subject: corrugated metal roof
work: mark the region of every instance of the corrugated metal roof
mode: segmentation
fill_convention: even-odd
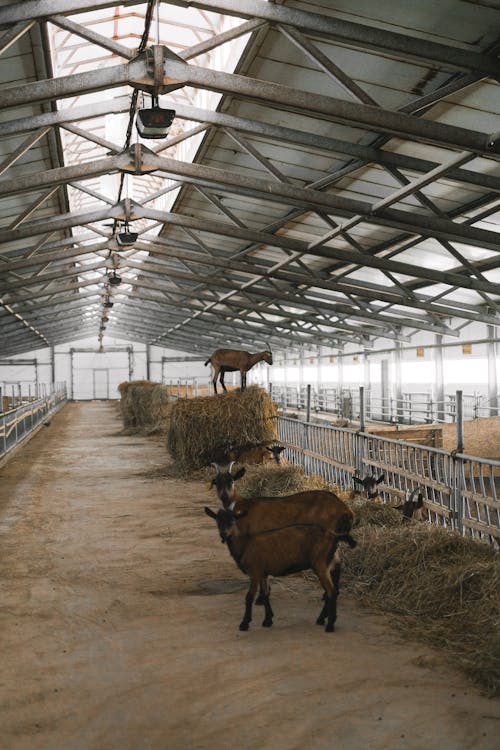
[[[95,335],[144,341],[196,353],[220,346],[259,348],[268,342],[276,348],[383,344],[384,339],[408,340],[419,330],[458,338],[467,321],[499,322],[500,124],[500,10],[496,2],[365,0],[267,3],[262,0],[194,0],[188,8],[174,2],[152,3],[88,3],[83,0],[0,3],[0,355],[10,355]],[[151,92],[159,95],[161,105],[177,111],[168,139],[140,142],[132,123],[136,106],[149,106]],[[120,249],[114,237],[126,218],[139,237],[133,248]],[[108,285],[113,267],[124,283],[115,287]]]

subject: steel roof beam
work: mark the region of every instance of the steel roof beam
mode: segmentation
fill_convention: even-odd
[[[190,85],[267,104],[306,115],[313,114],[335,122],[348,123],[357,128],[367,127],[383,133],[422,141],[451,148],[469,150],[482,155],[498,157],[500,153],[500,144],[488,134],[429,120],[364,104],[297,90],[289,87],[239,75],[204,69],[185,62],[163,46],[165,56],[163,85],[167,87]],[[2,103],[5,108],[41,101],[60,99],[125,85],[154,86],[144,53],[129,63],[26,84],[21,89],[17,86],[7,87],[2,91]]]
[[[315,37],[331,39],[350,46],[392,54],[398,57],[439,62],[447,66],[478,71],[484,75],[496,77],[500,77],[500,60],[462,47],[437,43],[421,37],[414,37],[380,28],[356,23],[333,16],[319,14],[256,0],[239,0],[235,5],[234,0],[189,0],[189,5],[194,8],[226,13],[230,15],[247,18],[259,18],[270,23],[290,25],[310,34]],[[173,5],[185,5],[181,0],[170,0]]]
[[[436,162],[381,150],[377,148],[261,122],[220,112],[207,110],[189,105],[162,99],[163,105],[175,109],[177,117],[200,122],[205,125],[201,129],[213,125],[246,133],[257,137],[303,145],[329,153],[333,152],[369,162],[378,163],[385,166],[420,172],[427,172],[439,166]],[[101,102],[86,106],[72,107],[52,113],[0,123],[0,137],[16,134],[48,126],[95,118],[106,114],[130,111],[130,97],[118,97],[108,102]],[[474,184],[500,192],[500,178],[486,174],[460,168],[450,170],[447,175],[447,179]],[[159,153],[172,145],[176,139],[172,139],[154,150]]]
[[[433,60],[449,66],[474,70],[486,75],[496,77],[500,76],[500,64],[498,60],[462,47],[447,45],[371,26],[354,23],[335,17],[272,4],[258,0],[238,0],[237,4],[232,0],[189,0],[190,7],[217,12],[249,19],[259,19],[272,23],[291,25],[320,38],[326,38],[362,48],[420,60]],[[108,0],[99,0],[91,3],[86,0],[26,0],[0,8],[0,25],[16,23],[20,21],[43,19],[55,14],[71,14],[111,7],[117,3]],[[185,0],[171,0],[170,4],[186,7]],[[134,5],[133,0],[125,0],[122,5]]]
[[[223,269],[232,270],[247,274],[256,273],[255,267],[250,263],[231,261],[222,256],[218,257],[213,255],[208,259],[200,253],[187,252],[170,249],[166,251],[157,247],[153,250],[155,254],[164,257],[180,258],[191,261],[197,265],[205,264]],[[362,309],[358,312],[340,304],[335,307],[329,307],[330,313],[344,314],[348,312],[363,319],[376,320],[382,324],[394,324],[393,319],[379,315],[371,309],[367,315]],[[303,283],[309,283],[314,286],[325,283],[316,278],[312,281],[308,276],[300,277],[292,272],[283,272],[279,270],[271,274],[273,278],[277,278],[296,285]],[[155,269],[155,257],[151,257],[145,262],[136,263],[132,259],[127,260],[129,265],[138,269]],[[422,317],[416,317],[415,320],[402,319],[401,324],[409,326],[416,324],[432,325]],[[166,277],[172,276],[171,266],[164,266],[158,265],[158,271],[162,274],[161,267]],[[444,327],[438,327],[441,332],[450,332]],[[334,287],[334,280],[330,286]]]
[[[300,206],[305,210],[321,210],[350,217],[361,215],[370,223],[379,224],[421,235],[474,244],[497,251],[498,247],[498,233],[468,226],[437,217],[411,213],[399,209],[381,208],[374,211],[375,207],[368,203],[340,197],[308,188],[298,188],[292,185],[252,178],[216,168],[184,163],[158,156],[148,150],[140,149],[143,160],[142,169],[162,172],[188,182],[202,182],[225,192],[239,192]],[[0,185],[0,197],[33,190],[86,176],[109,173],[118,169],[129,171],[137,170],[134,160],[130,162],[127,155],[133,156],[138,151],[133,147],[122,154],[82,165],[51,170],[40,176],[15,180],[4,180]],[[73,214],[58,219],[46,220],[44,224],[46,231],[56,231],[61,228],[85,224],[105,218],[120,218],[107,212],[88,213],[91,218],[78,220]],[[185,222],[185,217],[175,214],[159,212],[141,207],[138,216],[173,223]],[[13,232],[0,231],[0,243],[25,237],[37,232],[35,227],[26,225]],[[232,233],[239,232],[241,239],[257,240],[246,230],[233,228]],[[261,242],[277,246],[279,239],[272,235],[267,235],[267,239]],[[209,222],[200,222],[199,227],[203,229]],[[138,204],[134,204],[138,212]]]

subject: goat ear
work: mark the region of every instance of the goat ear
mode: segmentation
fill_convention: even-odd
[[[359,483],[359,484],[363,484],[363,480],[357,476],[354,475],[353,477],[353,481]]]
[[[267,446],[266,445],[266,450],[271,451],[269,452],[273,452],[273,448],[271,448]]]
[[[376,484],[380,484],[385,479],[385,475],[383,472],[378,478],[376,481]]]
[[[210,508],[206,506],[204,508],[206,514],[210,517],[214,519],[218,518],[217,517],[216,513]]]
[[[236,480],[241,478],[245,473],[246,472],[246,468],[245,467],[241,467],[233,476],[233,480]]]

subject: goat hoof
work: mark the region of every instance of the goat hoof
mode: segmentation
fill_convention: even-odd
[[[265,619],[262,623],[262,627],[270,627],[273,625],[273,621],[271,620],[267,620]]]
[[[327,625],[325,629],[325,632],[334,632],[335,629],[333,624],[329,625]]]
[[[242,622],[239,626],[239,630],[242,631],[247,631],[249,628],[249,624],[244,622]]]
[[[323,626],[325,622],[325,618],[322,618],[318,617],[315,624]]]

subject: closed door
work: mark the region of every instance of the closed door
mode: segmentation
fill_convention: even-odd
[[[108,369],[93,369],[93,399],[109,399],[109,373]]]

